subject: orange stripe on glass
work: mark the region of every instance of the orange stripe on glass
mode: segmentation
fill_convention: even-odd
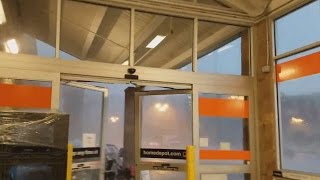
[[[249,104],[247,100],[228,99],[208,98],[199,98],[199,112],[200,116],[212,116],[219,117],[240,118],[248,118],[249,116]]]
[[[295,79],[320,73],[320,52],[318,52],[305,56],[283,63],[277,65],[277,82],[282,82]]]
[[[26,85],[3,84],[0,84],[0,107],[24,108],[31,108],[50,109],[51,107],[51,87],[45,87]]]
[[[234,151],[216,150],[200,150],[200,159],[203,160],[250,160],[251,158],[250,151]]]

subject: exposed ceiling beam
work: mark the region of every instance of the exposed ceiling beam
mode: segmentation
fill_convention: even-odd
[[[90,28],[90,29],[92,32],[93,33],[89,32],[87,36],[84,44],[82,48],[81,56],[82,58],[86,58],[88,54],[89,50],[93,43],[96,36],[95,34],[98,32],[99,27],[100,27],[103,20],[104,16],[107,12],[107,8],[102,8],[104,9],[98,9],[96,12],[96,14],[92,21]]]
[[[217,0],[217,1],[226,5],[232,8],[241,10],[245,12],[250,16],[252,17],[256,17],[264,13],[269,4],[270,4],[271,0]]]
[[[61,33],[61,46],[62,50],[75,57],[79,59],[86,59],[91,46],[92,46],[96,34],[102,22],[103,18],[107,11],[107,7],[103,6],[99,6],[81,3],[74,1],[65,1],[62,5],[62,14],[61,19],[62,23],[61,28],[62,28]]]
[[[267,9],[267,12],[272,12],[274,10],[279,8],[280,7],[281,7],[286,4],[290,3],[290,2],[294,0],[272,0]]]
[[[150,38],[150,35],[163,23],[166,18],[165,16],[155,16],[141,31],[136,34],[138,34],[136,38],[135,36],[135,49],[139,47],[147,38]],[[123,60],[127,53],[125,48],[122,54],[112,63],[118,64],[122,63],[121,60]],[[129,48],[129,43],[127,47]]]
[[[118,9],[113,9],[109,8],[108,11],[105,12],[102,17],[102,20],[99,26],[96,34],[99,35],[94,37],[92,44],[89,49],[87,55],[87,57],[88,59],[95,58],[95,57],[100,50],[108,39],[109,36],[114,27],[120,18],[122,11],[116,10]],[[106,39],[107,40],[102,41],[102,37]]]
[[[199,52],[203,51],[209,47],[209,46],[212,47],[220,45],[222,43],[227,40],[231,37],[243,31],[245,28],[233,26],[226,26],[222,28],[215,33],[201,41],[198,45],[198,50]],[[192,48],[190,48],[169,62],[165,64],[160,68],[163,68],[170,69],[175,67],[182,63],[187,59],[190,58],[190,54],[192,53]]]

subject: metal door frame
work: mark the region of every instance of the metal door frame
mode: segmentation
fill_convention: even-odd
[[[106,141],[106,133],[105,131],[107,123],[108,100],[109,93],[107,88],[95,86],[93,85],[82,83],[77,82],[73,81],[68,81],[70,82],[61,82],[62,85],[65,85],[77,88],[86,89],[95,91],[100,92],[102,92],[102,110],[101,125],[101,129],[100,136],[101,134],[100,141],[100,167],[99,180],[104,180],[105,178],[105,151],[106,147],[104,142]]]
[[[177,167],[179,170],[174,172],[185,172],[186,170],[186,164],[184,163],[172,163],[150,162],[142,162],[141,159],[140,153],[141,147],[142,127],[141,128],[142,122],[141,114],[142,106],[141,97],[145,96],[160,95],[173,95],[186,94],[190,94],[192,97],[192,90],[190,89],[180,89],[178,90],[174,89],[172,90],[157,90],[143,91],[135,92],[135,98],[134,96],[135,102],[135,133],[137,133],[135,137],[135,161],[136,165],[135,174],[135,178],[136,180],[140,180],[141,178],[141,171],[146,170],[155,170],[153,166],[160,166],[164,164],[170,164],[170,166]]]

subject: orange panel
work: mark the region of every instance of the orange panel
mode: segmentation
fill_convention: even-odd
[[[302,57],[283,63],[277,65],[277,82],[281,82],[299,78],[316,74],[320,73],[320,52],[318,52]]]
[[[26,108],[46,108],[50,109],[51,107],[51,87],[45,87],[26,85],[1,84],[0,85],[0,107]]]
[[[247,100],[224,99],[212,98],[199,98],[199,110],[200,116],[215,116],[220,117],[241,118],[248,118],[249,116],[249,104]]]
[[[250,160],[251,158],[250,151],[233,151],[215,150],[200,150],[200,159],[203,160]]]

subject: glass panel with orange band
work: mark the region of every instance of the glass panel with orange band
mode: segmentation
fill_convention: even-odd
[[[313,75],[320,73],[320,51],[318,51],[295,59],[291,57],[288,59],[292,59],[290,61],[280,60],[277,65],[277,82],[281,82],[300,78]]]
[[[50,82],[36,81],[23,80],[11,79],[0,79],[0,108],[6,107],[4,108],[22,109],[20,108],[27,109],[51,109],[51,97],[52,91]]]
[[[279,117],[279,121],[281,150],[281,160],[282,168],[288,170],[302,171],[310,173],[320,173],[319,167],[320,165],[320,153],[318,150],[320,147],[320,134],[319,130],[320,124],[319,118],[320,94],[320,48],[317,48],[277,61],[277,76]]]
[[[200,94],[199,103],[200,139],[200,164],[244,164],[251,159],[249,148],[248,120],[249,114],[247,97],[243,96],[208,94]]]

